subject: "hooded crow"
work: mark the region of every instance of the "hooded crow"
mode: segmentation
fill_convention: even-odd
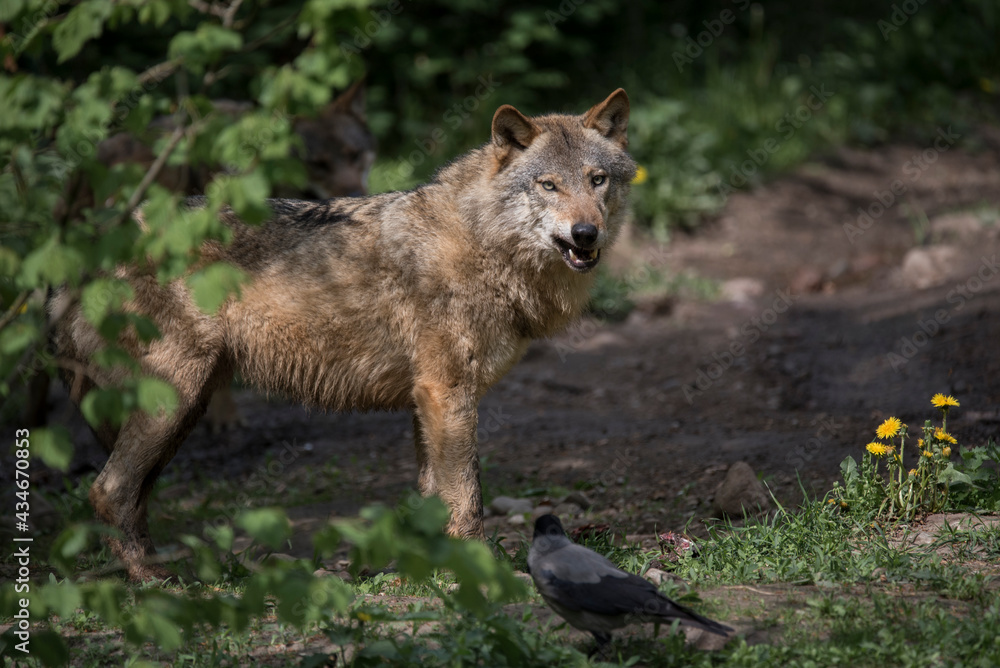
[[[641,577],[621,570],[600,554],[574,543],[567,537],[559,519],[547,513],[536,520],[531,548],[528,557],[528,568],[537,589],[549,606],[575,628],[589,632],[594,636],[598,644],[592,655],[610,641],[612,631],[631,623],[675,620],[724,636],[734,630],[700,615],[662,595],[655,586]]]

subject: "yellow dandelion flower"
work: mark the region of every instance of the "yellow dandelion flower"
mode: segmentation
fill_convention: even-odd
[[[840,507],[845,509],[848,508],[848,503],[845,501],[840,501]]]
[[[356,612],[356,616],[360,621],[365,622],[372,621],[373,617],[367,613],[363,612]]]
[[[949,458],[951,454],[951,446],[947,446],[942,449],[942,454],[944,458]]]
[[[894,437],[899,433],[902,425],[901,420],[895,417],[890,417],[883,422],[877,429],[876,433],[877,437],[882,439]]]
[[[648,170],[640,164],[637,168],[636,173],[631,183],[637,185],[644,183],[648,178]]]
[[[922,455],[930,459],[933,455],[933,453],[932,452],[928,450],[924,450],[922,454],[924,454]]]
[[[917,475],[917,469],[910,469],[908,473],[909,476],[912,477],[916,477]]]
[[[828,499],[828,504],[833,504],[837,501],[836,500],[831,498],[832,499]]]
[[[866,448],[868,452],[876,456],[883,456],[890,453],[894,450],[894,446],[884,444],[876,442],[872,442],[866,445]]]
[[[960,406],[959,402],[952,396],[939,393],[932,396],[931,402],[933,406],[946,409],[950,407],[956,407]]]
[[[917,444],[918,448],[923,448],[924,444],[924,440],[922,439],[918,439]]]
[[[935,437],[937,440],[947,442],[951,444],[957,444],[957,440],[951,435],[944,431],[942,428],[939,427],[935,429]]]

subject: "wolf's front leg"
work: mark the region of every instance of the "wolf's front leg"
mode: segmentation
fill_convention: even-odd
[[[484,539],[482,495],[479,476],[480,472],[476,434],[478,417],[476,400],[473,393],[444,383],[419,382],[414,391],[415,408],[414,417],[414,431],[420,476],[419,481],[421,494],[426,495],[438,494],[451,510],[451,519],[447,529],[451,535]]]

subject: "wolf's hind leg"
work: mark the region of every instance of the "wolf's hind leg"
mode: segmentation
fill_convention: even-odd
[[[147,510],[150,494],[158,476],[171,460],[204,411],[217,377],[206,364],[200,376],[193,378],[188,374],[186,383],[178,387],[178,406],[172,414],[151,415],[143,412],[134,412],[120,429],[108,461],[90,489],[89,498],[99,518],[121,533],[105,540],[113,552],[125,565],[130,579],[135,581],[170,577],[167,569],[148,563],[156,552],[148,528]]]
[[[244,421],[232,392],[230,378],[229,382],[223,384],[213,393],[206,412],[205,419],[212,434],[218,434],[224,431],[243,426]]]

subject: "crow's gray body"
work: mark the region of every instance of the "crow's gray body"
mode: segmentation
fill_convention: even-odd
[[[544,515],[536,521],[534,536],[528,559],[528,566],[536,587],[548,605],[574,627],[592,633],[601,647],[610,640],[610,632],[631,623],[656,621],[669,622],[675,620],[724,636],[732,629],[702,616],[674,602],[659,592],[655,586],[639,576],[622,571],[606,558],[589,549],[571,542],[556,516]]]

